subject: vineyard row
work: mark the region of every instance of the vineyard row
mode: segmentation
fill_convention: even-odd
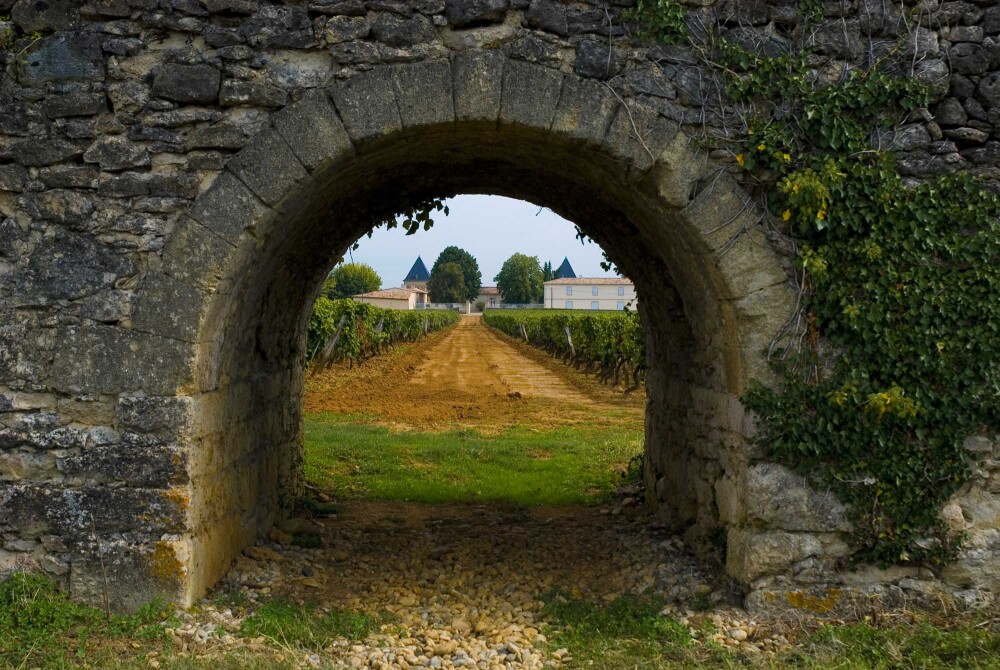
[[[416,341],[431,332],[451,326],[459,322],[458,312],[447,310],[406,311],[382,308],[348,299],[332,300],[321,296],[315,303],[308,330],[307,349],[310,366],[315,370],[322,370],[337,360],[349,360],[352,364],[383,353],[397,343]]]
[[[644,337],[638,314],[630,311],[591,312],[547,310],[487,310],[483,316],[484,323],[506,334],[540,348],[589,373],[596,373],[602,382],[617,385],[622,383],[633,389],[641,383],[645,367]]]

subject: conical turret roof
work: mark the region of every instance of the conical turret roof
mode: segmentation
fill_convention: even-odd
[[[425,265],[420,256],[419,255],[405,278],[404,277],[404,282],[414,282],[429,281],[429,273]]]
[[[566,256],[565,256],[563,262],[555,272],[555,277],[563,279],[568,278],[576,278],[577,276]]]

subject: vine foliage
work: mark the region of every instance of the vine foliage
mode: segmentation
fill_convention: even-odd
[[[1000,335],[1000,201],[969,176],[948,176],[917,185],[904,184],[891,153],[872,148],[873,130],[896,125],[912,111],[929,103],[929,92],[917,81],[873,70],[853,72],[835,83],[821,87],[805,53],[763,59],[728,44],[720,48],[729,97],[755,110],[734,158],[741,169],[758,174],[771,212],[793,238],[797,250],[807,327],[803,339],[778,362],[785,383],[777,390],[755,384],[745,396],[746,405],[764,420],[759,440],[771,457],[824,480],[854,512],[856,559],[888,563],[941,564],[954,557],[962,538],[948,533],[938,514],[942,505],[968,477],[970,466],[962,438],[986,427],[1000,427],[1000,379],[997,352]],[[780,116],[771,106],[754,104],[763,98],[784,107]]]
[[[963,538],[949,533],[939,516],[942,505],[967,479],[973,464],[962,443],[965,436],[1000,427],[1000,200],[969,175],[946,176],[916,184],[903,181],[892,153],[877,150],[877,129],[895,127],[932,100],[928,90],[912,78],[887,74],[880,65],[825,82],[817,65],[823,61],[806,51],[765,58],[723,41],[710,46],[691,44],[724,81],[727,96],[744,114],[744,132],[717,141],[730,150],[737,168],[771,213],[775,231],[786,236],[798,262],[803,326],[772,358],[784,381],[777,389],[753,383],[742,400],[762,419],[758,442],[770,458],[800,470],[836,492],[854,514],[855,561],[939,565],[954,558]],[[802,0],[800,9],[811,24],[822,19],[818,3]]]

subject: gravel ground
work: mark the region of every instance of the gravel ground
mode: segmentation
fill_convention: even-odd
[[[770,652],[788,645],[784,637],[767,634],[735,606],[733,597],[686,549],[680,539],[651,526],[631,498],[610,508],[589,507],[520,509],[477,505],[423,505],[367,501],[351,501],[340,514],[321,519],[293,518],[238,561],[217,590],[217,595],[241,593],[251,612],[255,603],[277,597],[318,603],[319,611],[332,608],[392,615],[393,622],[359,643],[342,640],[302,658],[303,664],[375,668],[433,668],[532,669],[563,666],[572,660],[572,650],[556,649],[547,640],[540,596],[555,592],[603,605],[624,595],[657,594],[668,603],[663,613],[690,626],[697,635],[706,619],[715,625],[714,641],[749,652]],[[231,634],[239,629],[240,617],[207,601],[199,610],[180,614],[185,624],[172,631],[179,649],[203,654],[246,643]],[[308,548],[292,545],[292,537],[313,534],[320,536],[323,546]],[[711,612],[693,611],[695,604],[714,603]]]

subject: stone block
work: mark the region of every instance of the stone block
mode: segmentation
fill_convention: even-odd
[[[79,4],[71,0],[16,0],[11,11],[11,17],[24,32],[28,34],[45,31],[63,31],[71,29],[79,25],[80,21]]]
[[[219,94],[220,103],[225,106],[234,106],[245,105],[276,108],[284,107],[288,99],[287,92],[282,89],[264,82],[227,80],[222,83]]]
[[[157,598],[183,606],[190,604],[185,585],[191,559],[187,541],[152,540],[142,543],[132,543],[121,540],[102,540],[98,545],[90,541],[76,543],[70,556],[69,594],[76,600],[100,607],[105,605],[105,598],[113,611],[133,612]]]
[[[822,532],[849,531],[851,526],[846,517],[845,507],[832,492],[815,490],[803,477],[780,465],[769,463],[752,465],[746,472],[746,513],[750,522],[769,528],[790,531]]]
[[[371,24],[365,15],[363,4],[361,6],[361,14],[356,16],[346,15],[333,16],[326,24],[325,31],[325,36],[327,43],[332,44],[351,41],[367,37],[371,30]]]
[[[262,132],[228,162],[227,167],[234,174],[262,200],[269,205],[275,205],[289,194],[298,182],[306,178],[308,173],[281,135],[275,129],[269,129]],[[228,198],[224,200],[216,200],[211,206],[216,209],[221,206],[242,208],[231,210],[227,215],[235,215],[239,211],[244,211],[249,215],[255,217],[262,215],[263,211],[256,207],[244,210],[245,202]],[[213,187],[226,188],[221,176]],[[204,223],[197,213],[193,215]],[[247,222],[253,222],[257,218],[250,218]]]
[[[128,257],[115,252],[111,247],[90,235],[55,227],[52,234],[41,241],[30,256],[20,282],[17,300],[20,304],[48,304],[60,300],[75,300],[105,290],[110,290],[118,278],[130,275],[135,271],[133,263]]]
[[[0,166],[0,191],[9,191],[20,192],[28,178],[28,172],[25,167],[18,165],[11,164]]]
[[[808,533],[792,533],[780,531],[729,528],[727,537],[726,574],[744,584],[748,584],[763,576],[783,573],[796,563],[807,558],[823,555],[823,547],[819,539]]]
[[[439,124],[451,124],[455,119],[451,68],[448,60],[441,59],[420,63],[395,66],[392,71],[399,113],[403,127],[407,129]]]
[[[334,165],[354,155],[354,149],[349,137],[326,92],[321,90],[314,90],[306,94],[303,99],[279,112],[274,118],[274,126],[303,165],[309,170],[314,172]]]
[[[613,158],[625,161],[641,172],[648,170],[676,137],[679,132],[679,125],[660,115],[653,109],[644,105],[632,103],[627,105],[620,105],[617,113],[610,126],[604,143],[605,151],[611,154]]]
[[[62,32],[38,40],[17,59],[17,79],[24,86],[40,86],[52,83],[104,81],[105,75],[100,33]]]
[[[504,16],[508,8],[509,0],[446,0],[445,7],[445,13],[449,23],[456,28],[481,25],[500,21]]]
[[[565,37],[569,34],[569,30],[566,6],[557,0],[531,0],[526,17],[529,27],[534,28]]]
[[[501,53],[494,51],[466,51],[454,55],[452,63],[455,117],[459,121],[475,121],[494,122],[498,119],[500,110],[505,59]]]
[[[58,118],[80,116],[89,116],[99,114],[107,110],[106,96],[101,92],[75,92],[59,95],[51,96],[46,99],[43,106],[46,115],[50,118]]]
[[[741,298],[775,285],[787,282],[787,277],[761,227],[758,225],[733,232],[737,236],[728,244],[714,252],[712,261],[718,269],[723,281],[721,291],[724,298],[731,299]]]
[[[10,155],[18,164],[28,167],[45,166],[63,162],[81,155],[84,151],[79,145],[60,138],[46,139],[39,139],[31,138],[16,142],[10,146]]]
[[[32,218],[47,221],[51,221],[62,224],[67,224],[71,227],[76,227],[88,220],[94,212],[95,206],[92,198],[85,193],[73,190],[55,189],[29,195],[25,199],[25,208]]]
[[[102,170],[121,170],[129,168],[144,167],[150,165],[150,157],[147,148],[141,144],[134,143],[123,137],[107,137],[96,141],[83,155],[85,162],[99,164]]]
[[[197,341],[203,315],[206,309],[210,296],[202,290],[168,275],[160,273],[149,273],[142,279],[132,314],[132,325],[135,330],[189,342]]]
[[[0,484],[0,517],[26,537],[36,537],[44,533],[63,534],[71,536],[88,536],[94,531],[116,533],[128,531],[151,538],[166,533],[182,532],[185,527],[186,496],[167,490],[143,488],[110,488],[101,486],[66,489],[24,484]],[[137,526],[137,518],[143,521]]]
[[[58,470],[74,485],[121,485],[133,487],[145,487],[160,488],[187,483],[186,460],[186,451],[133,435],[125,435],[121,441],[110,444],[90,447],[58,459]]]
[[[515,60],[508,60],[504,69],[500,119],[501,125],[526,126],[537,130],[548,131],[551,126],[562,88],[563,75],[552,69]]]
[[[199,64],[191,65],[170,63],[161,65],[154,69],[151,95],[177,102],[191,104],[214,104],[219,98],[221,75],[217,68],[208,64]]]
[[[708,166],[708,160],[704,153],[691,145],[691,138],[682,132],[678,132],[674,138],[665,147],[657,158],[656,165],[652,173],[652,178],[659,196],[672,206],[682,208],[690,203],[699,180],[703,177]]]
[[[238,179],[234,174],[223,172],[208,189],[195,202],[191,208],[190,215],[207,229],[234,245],[238,242],[244,230],[254,228],[272,212],[248,186]],[[286,145],[285,150],[292,160],[296,160]],[[304,176],[304,169],[299,165],[299,169]],[[281,181],[278,176],[274,175],[275,181]]]
[[[961,552],[957,560],[945,566],[941,572],[941,577],[947,584],[963,587],[975,586],[989,590],[995,594],[1000,592],[1000,529],[994,528],[973,530],[968,533]]]
[[[753,203],[730,175],[723,173],[711,180],[679,214],[692,233],[688,238],[695,247],[697,253],[704,254],[717,251],[724,245],[743,227],[756,225],[752,222]]]
[[[618,98],[602,84],[574,77],[566,77],[563,83],[561,95],[556,109],[551,128],[554,134],[586,142],[593,145],[600,144],[604,139],[619,106]]]
[[[619,65],[612,46],[605,40],[584,39],[577,45],[573,68],[575,73],[582,77],[604,80],[613,77],[618,73]]]
[[[177,440],[193,420],[195,403],[193,398],[186,396],[168,396],[164,397],[148,396],[123,396],[118,399],[116,409],[117,427],[123,431],[145,434],[155,434],[168,441]]]
[[[186,142],[187,149],[240,149],[246,144],[247,138],[243,129],[236,125],[227,123],[222,123],[215,125],[202,127],[194,129],[187,135]]]
[[[370,71],[359,74],[345,81],[336,82],[331,88],[331,94],[346,129],[349,135],[357,147],[400,131],[402,126],[393,83],[391,69],[387,67],[379,67]]]
[[[166,240],[163,252],[163,272],[177,279],[207,291],[214,291],[222,278],[226,275],[228,266],[235,253],[233,245],[199,223],[187,217],[180,217]]]
[[[75,394],[98,393],[112,394],[142,391],[152,394],[165,395],[190,386],[193,382],[196,348],[188,343],[114,326],[97,325],[58,328],[55,338],[55,351],[74,352],[74,355],[56,356],[47,382],[54,390]]]
[[[386,12],[377,15],[371,25],[373,36],[381,43],[391,47],[406,48],[432,41],[437,37],[437,32],[431,20],[423,15],[415,15],[408,18],[401,18],[390,13]]]

